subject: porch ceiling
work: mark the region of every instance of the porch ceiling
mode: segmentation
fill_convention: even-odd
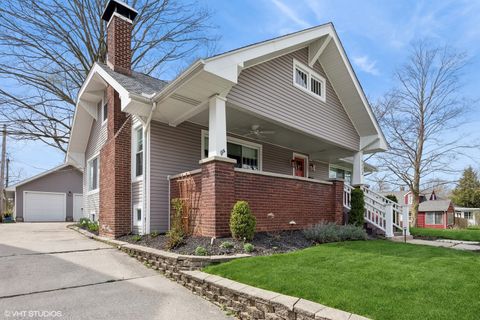
[[[227,102],[226,117],[227,132],[234,135],[272,144],[287,148],[302,153],[310,155],[310,159],[320,161],[331,162],[340,158],[349,157],[356,151],[343,148],[315,137],[307,135],[293,128],[286,127],[286,126],[244,111]],[[187,121],[208,127],[208,110],[204,110]],[[273,134],[264,134],[261,136],[256,136],[249,133],[253,125],[258,125],[261,130],[266,131],[273,131]]]

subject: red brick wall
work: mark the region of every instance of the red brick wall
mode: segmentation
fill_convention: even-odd
[[[131,62],[132,54],[131,45],[132,23],[114,15],[108,25],[107,34],[107,40],[108,62],[112,65],[114,71],[129,75],[131,74]]]
[[[235,202],[239,200],[247,201],[257,219],[257,231],[270,231],[302,229],[310,225],[324,221],[343,223],[343,181],[335,181],[330,184],[325,184],[307,181],[234,171],[233,164],[219,161],[213,161],[202,165],[202,173],[194,176],[198,190],[201,194],[200,201],[200,217],[198,221],[199,227],[196,234],[206,236],[226,236],[230,235],[229,226],[229,220],[231,211]],[[179,197],[178,183],[177,179],[171,179],[171,198]],[[290,225],[290,221],[295,221],[296,225]]]
[[[127,114],[121,111],[121,107],[119,95],[112,87],[107,87],[108,111],[108,138],[100,152],[100,210],[99,214],[100,230],[100,235],[111,237],[118,237],[127,234],[131,232],[131,125],[131,119],[127,117]]]

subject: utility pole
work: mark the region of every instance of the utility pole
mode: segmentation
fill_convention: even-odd
[[[7,158],[6,163],[6,176],[5,189],[9,187],[9,182],[10,178],[9,171],[10,164],[10,160],[11,159]]]
[[[0,214],[3,218],[4,208],[5,210],[5,190],[4,192],[5,184],[5,177],[6,155],[6,139],[7,135],[6,124],[3,125],[2,136],[2,147],[0,165]]]

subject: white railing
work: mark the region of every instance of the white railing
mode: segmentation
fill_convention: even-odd
[[[410,235],[409,231],[408,206],[402,206],[379,194],[363,186],[361,188],[364,194],[365,207],[364,218],[366,221],[383,231],[387,237],[393,237],[395,231],[405,232],[406,235]],[[344,187],[343,204],[346,209],[351,210],[351,192],[354,188],[346,183]]]

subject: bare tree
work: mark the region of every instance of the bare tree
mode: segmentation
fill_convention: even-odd
[[[393,185],[407,185],[414,195],[413,212],[413,221],[415,225],[419,202],[419,195],[422,185],[422,179],[439,173],[448,174],[454,172],[451,165],[466,148],[474,147],[465,141],[465,137],[458,139],[448,134],[462,123],[463,117],[469,106],[467,100],[460,95],[462,69],[466,64],[466,54],[457,52],[450,47],[438,47],[432,46],[425,40],[412,45],[411,53],[407,62],[394,75],[399,85],[383,97],[377,105],[377,111],[381,113],[380,121],[389,142],[390,148],[388,152],[378,155],[379,166],[385,178]]]
[[[0,5],[0,80],[0,120],[8,121],[10,133],[18,138],[41,140],[47,144],[65,152],[68,140],[77,92],[91,67],[95,61],[106,62],[106,36],[105,23],[99,19],[107,0],[1,0]],[[165,64],[195,55],[203,48],[209,48],[215,37],[209,36],[211,27],[209,23],[210,12],[193,0],[189,1],[169,0],[133,0],[129,3],[140,11],[134,23],[132,67],[138,71],[158,76]]]

